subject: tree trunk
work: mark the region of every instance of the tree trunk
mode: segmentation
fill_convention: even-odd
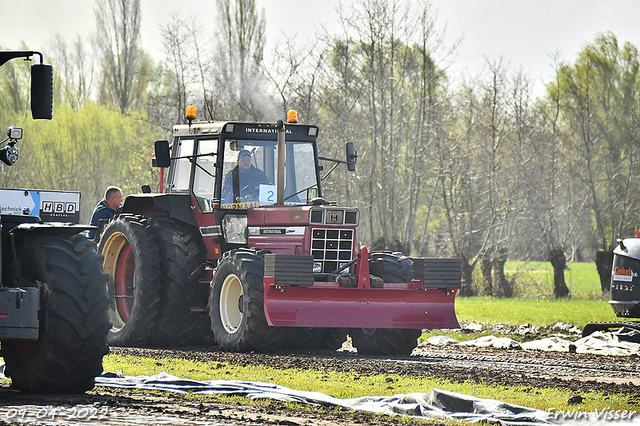
[[[513,287],[511,282],[506,278],[504,270],[507,259],[507,253],[505,249],[499,249],[499,255],[493,264],[495,282],[494,283],[494,297],[504,297],[509,298],[513,297]]]
[[[459,295],[463,297],[474,296],[474,291],[472,285],[472,278],[473,272],[475,265],[469,263],[465,256],[461,260],[462,276],[462,282],[460,291]]]
[[[604,250],[600,249],[596,251],[596,261],[595,259],[596,266],[600,279],[602,294],[605,295],[610,291],[611,274],[613,262],[613,250]]]
[[[554,270],[554,297],[556,298],[565,297],[569,296],[569,290],[565,282],[564,272],[566,268],[566,258],[563,249],[552,249],[549,253],[549,260],[551,263]]]
[[[488,296],[492,296],[494,290],[492,273],[492,269],[493,265],[488,255],[482,258],[482,265],[483,287],[483,295]]]

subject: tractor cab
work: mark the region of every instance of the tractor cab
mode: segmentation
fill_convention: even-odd
[[[320,211],[330,207],[322,197],[319,159],[345,164],[353,171],[356,158],[352,143],[347,143],[347,161],[334,160],[318,156],[317,145],[318,127],[298,124],[294,112],[290,112],[287,123],[210,122],[189,120],[189,124],[173,126],[173,142],[157,141],[153,165],[161,168],[161,186],[164,182],[164,168],[169,167],[165,186],[153,198],[133,196],[125,201],[123,212],[159,211],[169,212],[172,217],[199,228],[205,245],[214,258],[229,250],[245,247],[261,248],[284,254],[312,254],[309,242],[289,241],[292,235],[300,232],[301,227],[308,227],[326,215]],[[347,260],[352,259],[357,210],[352,208],[347,216],[351,218],[348,229],[343,230],[350,235]],[[140,203],[149,203],[152,198],[155,205],[152,209],[141,208]],[[268,239],[262,236],[273,232],[286,232],[287,238],[270,234]],[[309,240],[308,231],[300,234],[297,238]],[[332,214],[341,216],[345,214],[342,210]]]
[[[216,209],[245,210],[251,208],[276,204],[278,199],[277,179],[278,171],[277,138],[278,130],[275,123],[203,122],[197,122],[187,125],[176,125],[173,129],[174,140],[171,146],[163,141],[156,143],[156,166],[170,166],[165,193],[192,193],[202,213],[211,213]],[[284,205],[301,205],[310,204],[312,199],[321,196],[321,190],[316,140],[318,127],[288,123],[286,127],[286,141],[284,147]]]

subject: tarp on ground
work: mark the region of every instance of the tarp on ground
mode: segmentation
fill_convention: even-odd
[[[267,399],[319,406],[334,406],[383,414],[408,416],[420,418],[451,419],[472,422],[483,422],[508,426],[533,426],[556,425],[601,426],[614,424],[640,426],[640,414],[607,410],[592,412],[585,412],[568,408],[565,401],[558,401],[558,407],[545,411],[516,405],[497,400],[480,398],[435,388],[432,393],[420,393],[398,394],[391,396],[369,396],[347,399],[340,399],[320,392],[300,391],[274,384],[252,381],[230,380],[198,380],[181,378],[165,373],[148,376],[125,376],[120,373],[106,372],[96,378],[96,386],[103,387],[150,390],[180,393],[222,394],[247,397],[251,399]],[[5,378],[2,374],[4,363],[0,363],[0,378]]]
[[[525,425],[531,426],[560,424],[565,425],[600,425],[611,424],[611,416],[618,415],[615,425],[640,425],[640,416],[625,414],[625,418],[620,418],[623,413],[599,412],[589,413],[569,410],[561,411],[555,410],[545,411],[511,404],[497,400],[479,398],[435,388],[432,393],[421,393],[399,394],[391,396],[370,396],[347,399],[340,399],[323,393],[300,391],[277,385],[263,382],[232,380],[198,380],[186,379],[162,373],[151,376],[125,376],[114,373],[105,373],[96,378],[96,386],[140,389],[175,392],[191,392],[209,394],[239,395],[253,399],[271,399],[286,402],[325,406],[337,406],[352,409],[384,414],[401,415],[423,418],[454,419],[472,422],[489,422],[508,426]],[[566,402],[558,403],[566,407]]]
[[[426,340],[427,343],[435,345],[444,345],[459,344],[465,346],[492,347],[506,349],[519,349],[587,353],[606,355],[617,355],[626,356],[640,354],[640,331],[625,327],[613,332],[597,331],[574,342],[555,336],[537,340],[521,343],[509,338],[492,336],[483,336],[479,338],[458,343],[455,339],[443,336],[434,336]]]

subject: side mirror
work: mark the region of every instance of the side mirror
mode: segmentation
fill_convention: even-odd
[[[53,69],[51,65],[39,64],[35,64],[31,66],[31,107],[33,119],[43,119],[50,120],[52,117],[53,93]]]
[[[355,171],[355,166],[357,159],[357,154],[356,154],[353,142],[347,142],[345,146],[346,150],[346,155],[347,169],[352,172]]]
[[[155,142],[155,163],[152,165],[155,167],[169,167],[171,162],[170,157],[170,153],[169,142],[166,140],[159,140]]]

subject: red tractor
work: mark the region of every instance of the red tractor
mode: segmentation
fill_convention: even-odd
[[[126,198],[120,215],[107,224],[100,236],[99,250],[105,257],[104,270],[112,277],[107,290],[112,300],[110,315],[113,326],[108,338],[111,346],[147,345],[176,346],[198,343],[210,338],[226,351],[272,351],[279,348],[338,349],[349,335],[360,354],[408,354],[415,348],[422,329],[459,328],[454,309],[455,292],[460,288],[460,259],[412,259],[399,253],[371,252],[357,243],[356,230],[361,215],[357,209],[337,206],[323,199],[319,159],[347,164],[348,170],[355,170],[356,155],[351,142],[346,145],[346,162],[318,157],[318,126],[297,124],[294,116],[288,123],[207,122],[194,120],[196,111],[187,112],[188,124],[173,127],[173,142],[156,141],[153,164],[161,170],[160,193],[151,194],[149,188]]]

